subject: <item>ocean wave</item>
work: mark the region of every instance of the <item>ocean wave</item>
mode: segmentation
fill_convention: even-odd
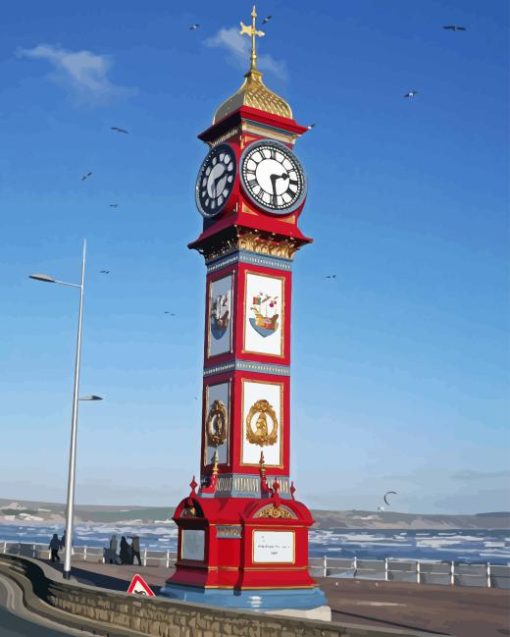
[[[333,557],[350,559],[355,556],[359,559],[383,559],[387,557],[410,560],[485,562],[489,561],[494,564],[505,564],[510,561],[510,551],[508,531],[487,531],[483,532],[465,531],[417,533],[411,530],[347,530],[338,529],[312,529],[309,535],[309,551],[312,556],[329,555]],[[155,551],[176,551],[178,530],[174,522],[160,521],[154,524],[134,524],[130,523],[80,523],[75,526],[74,545],[95,548],[107,546],[112,535],[129,537],[138,534],[142,548]],[[10,524],[0,524],[0,551],[2,541],[47,544],[53,533],[57,533],[60,537],[64,531],[64,523],[48,523],[44,525],[24,524],[20,519]]]

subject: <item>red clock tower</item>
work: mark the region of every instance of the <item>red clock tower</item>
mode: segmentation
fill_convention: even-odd
[[[311,241],[298,228],[298,220],[306,199],[307,183],[303,168],[292,150],[295,142],[308,129],[295,121],[288,103],[265,86],[256,64],[255,37],[265,35],[256,29],[254,7],[251,27],[241,23],[241,32],[251,36],[251,66],[240,89],[217,109],[211,126],[198,136],[211,148],[199,171],[196,186],[196,204],[204,219],[203,232],[189,247],[202,253],[207,265],[200,484],[192,480],[190,493],[176,508],[174,519],[178,527],[178,552],[176,570],[160,593],[164,596],[209,604],[278,612],[288,608],[295,614],[331,618],[324,596],[308,573],[308,530],[314,520],[306,506],[295,498],[295,488],[290,479],[291,416],[290,411],[290,362],[292,259],[299,248]]]

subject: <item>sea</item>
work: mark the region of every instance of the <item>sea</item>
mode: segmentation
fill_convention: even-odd
[[[330,528],[332,529],[311,529],[309,537],[309,553],[311,557],[325,556],[332,558],[382,559],[386,558],[420,560],[431,560],[510,565],[510,530],[395,530]],[[106,547],[112,534],[125,537],[139,535],[142,548],[151,550],[177,552],[177,528],[171,520],[161,520],[149,525],[135,519],[127,523],[92,523],[75,525],[74,542],[75,546]],[[53,532],[61,536],[64,530],[62,525],[24,524],[0,524],[0,546],[3,541],[12,542],[48,544]]]

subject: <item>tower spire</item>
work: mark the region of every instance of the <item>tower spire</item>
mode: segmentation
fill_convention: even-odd
[[[256,19],[257,15],[256,11],[256,7],[254,4],[251,14],[252,22],[251,26],[247,26],[241,20],[240,24],[241,28],[240,34],[242,35],[245,34],[251,36],[251,44],[250,67],[249,73],[250,73],[256,70],[256,61],[257,57],[256,52],[256,37],[262,37],[266,34],[262,31],[256,29]]]

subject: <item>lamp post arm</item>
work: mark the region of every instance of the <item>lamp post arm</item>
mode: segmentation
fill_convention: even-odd
[[[54,280],[54,283],[70,287],[79,288],[83,287],[82,286],[82,284],[78,284],[66,282],[59,280]]]
[[[67,495],[66,528],[66,537],[65,556],[63,573],[64,579],[69,579],[71,572],[71,560],[73,537],[74,506],[75,484],[76,460],[77,428],[78,419],[79,389],[82,333],[84,290],[85,267],[86,261],[86,241],[84,240],[83,245],[81,279],[80,285],[66,283],[58,281],[60,283],[80,288],[80,294],[77,333],[72,411],[72,419],[71,436],[69,454],[69,461]]]

